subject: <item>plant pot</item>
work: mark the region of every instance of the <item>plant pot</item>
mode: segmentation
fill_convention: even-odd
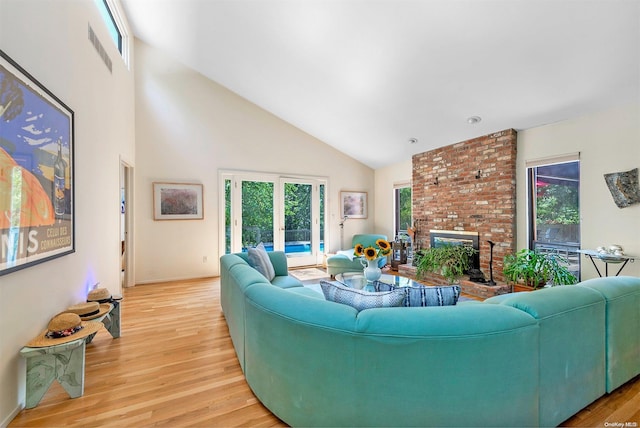
[[[534,291],[535,289],[531,286],[526,285],[522,284],[519,284],[515,283],[517,284],[512,284],[512,292],[523,292]]]
[[[534,287],[534,286],[530,284],[526,284],[523,282],[518,282],[516,283],[512,283],[512,291],[514,292],[529,291],[533,291],[544,288],[545,287],[545,283],[544,282],[540,282],[537,287]]]

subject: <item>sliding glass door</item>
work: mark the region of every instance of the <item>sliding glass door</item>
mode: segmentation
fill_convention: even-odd
[[[287,254],[289,267],[321,264],[324,248],[324,217],[326,180],[306,177],[282,177],[277,175],[236,173],[221,173],[221,180],[224,184],[225,248],[226,253],[243,251],[262,242],[268,250],[280,250]]]
[[[324,217],[321,213],[324,206],[324,184],[314,179],[290,178],[282,178],[280,182],[282,198],[280,235],[281,245],[288,257],[290,266],[298,266],[313,265],[321,263],[321,257],[324,246],[323,238],[324,224]]]

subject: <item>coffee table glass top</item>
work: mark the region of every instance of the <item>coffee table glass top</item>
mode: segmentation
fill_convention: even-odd
[[[362,272],[345,272],[335,276],[336,280],[350,287],[358,289],[363,289],[367,285],[367,281]],[[399,287],[416,286],[425,286],[422,284],[409,278],[388,274],[382,274],[379,281]]]

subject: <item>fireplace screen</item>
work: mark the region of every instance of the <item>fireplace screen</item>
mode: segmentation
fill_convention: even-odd
[[[445,245],[465,245],[473,247],[476,251],[475,255],[473,256],[469,267],[475,269],[480,269],[479,244],[479,236],[477,232],[446,230],[430,230],[430,246],[436,248]]]

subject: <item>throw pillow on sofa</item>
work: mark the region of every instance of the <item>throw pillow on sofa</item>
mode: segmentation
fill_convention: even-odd
[[[374,287],[376,291],[404,290],[406,294],[404,302],[404,306],[409,307],[432,306],[443,306],[456,305],[460,295],[461,289],[459,285],[443,286],[431,286],[399,287],[380,281],[374,281]]]
[[[248,260],[250,265],[264,276],[271,282],[275,277],[275,271],[273,265],[265,248],[262,242],[255,247],[248,247]]]
[[[352,288],[339,284],[321,280],[320,284],[324,295],[327,300],[351,306],[360,311],[371,308],[388,307],[394,307],[401,306],[405,296],[404,290],[393,290],[382,292],[368,292]]]

